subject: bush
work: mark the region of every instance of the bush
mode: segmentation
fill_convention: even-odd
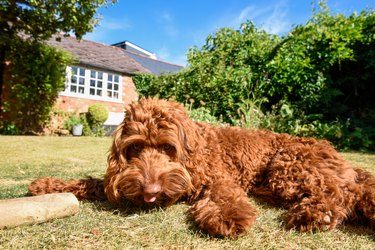
[[[359,14],[354,13],[349,16],[341,14],[332,15],[323,1],[319,1],[319,8],[313,11],[313,16],[306,24],[295,26],[284,38],[269,34],[249,22],[242,24],[238,30],[223,28],[208,36],[204,45],[200,48],[193,48],[188,51],[188,59],[189,67],[177,74],[156,76],[146,75],[135,75],[133,79],[140,96],[155,96],[168,99],[173,97],[176,101],[186,104],[201,115],[209,114],[235,125],[253,128],[261,127],[297,135],[313,136],[330,140],[341,148],[366,149],[375,150],[375,107],[373,99],[375,92],[374,81],[375,59],[375,38],[373,31],[375,23],[375,12],[371,10],[364,11]],[[201,102],[205,103],[204,110],[200,108]]]
[[[210,110],[208,108],[204,107],[200,107],[196,109],[189,109],[189,115],[194,121],[201,122],[205,122],[213,125],[217,125],[223,123],[221,120],[216,117],[212,115]]]
[[[51,116],[50,114],[59,92],[64,89],[65,83],[66,66],[73,61],[72,56],[66,52],[61,51],[49,46],[32,41],[24,41],[21,39],[15,39],[7,59],[11,62],[9,66],[11,74],[10,84],[10,88],[11,95],[8,100],[2,103],[2,112],[9,112],[10,116],[8,120],[16,125],[23,134],[32,134],[41,132],[43,128],[48,122]]]
[[[87,114],[87,120],[90,126],[91,124],[92,128],[94,126],[100,126],[104,124],[104,123],[108,118],[108,112],[106,106],[102,105],[104,104],[97,103],[89,106]]]
[[[83,135],[86,136],[92,136],[93,134],[92,130],[88,122],[87,117],[87,113],[83,113],[82,115],[81,113],[81,118],[83,126]]]
[[[4,122],[0,128],[0,134],[5,135],[16,135],[20,134],[20,132],[16,125],[14,123],[10,122]]]
[[[104,122],[108,119],[108,111],[105,105],[99,103],[95,103],[97,104],[90,105],[88,109],[88,111],[86,115],[87,122],[89,126],[91,129],[92,134],[96,136],[103,136],[107,133],[103,127]],[[89,132],[86,127],[86,132]]]

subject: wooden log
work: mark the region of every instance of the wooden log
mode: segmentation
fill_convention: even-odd
[[[0,229],[4,228],[13,227],[25,224],[32,224],[39,223],[76,214],[79,210],[79,203],[76,197],[71,193],[55,193],[53,194],[48,194],[37,196],[27,197],[5,200],[0,200]]]

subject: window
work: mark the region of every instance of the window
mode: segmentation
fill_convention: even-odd
[[[118,99],[119,97],[119,77],[118,75],[108,74],[107,83],[107,97],[112,98]]]
[[[92,96],[102,96],[103,88],[103,74],[104,73],[92,70],[91,69],[90,78],[90,83],[89,94]]]
[[[70,92],[73,93],[79,93],[83,94],[84,92],[85,73],[85,70],[81,68],[76,67],[72,67],[73,72],[70,83]]]
[[[65,90],[61,94],[65,95],[85,98],[98,100],[117,101],[121,101],[122,97],[121,93],[122,91],[121,76],[116,74],[99,71],[76,66],[72,66],[67,68],[67,80]]]

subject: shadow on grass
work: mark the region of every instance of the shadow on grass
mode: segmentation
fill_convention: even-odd
[[[371,226],[370,222],[366,219],[362,219],[358,221],[349,221],[351,220],[346,221],[343,225],[338,226],[337,229],[347,234],[355,234],[361,236],[365,235],[369,237],[369,239],[375,241],[375,227]],[[284,226],[284,230],[289,230],[284,222],[284,219],[288,209],[289,208],[285,205],[281,204],[277,202],[277,199],[269,199],[264,197],[258,196],[252,196],[253,200],[258,204],[261,204],[262,207],[266,209],[269,208],[280,208],[285,209],[285,213],[284,211],[278,218],[279,222],[280,220],[280,225]]]
[[[125,217],[129,217],[140,214],[148,213],[152,213],[163,207],[157,206],[144,205],[144,206],[135,205],[125,200],[117,204],[113,204],[108,201],[90,201],[88,200],[83,202],[93,203],[96,210],[100,212],[101,211],[110,212],[116,215]],[[364,236],[373,241],[375,241],[374,229],[368,223],[364,222],[352,222],[348,221],[343,225],[338,227],[338,231],[339,230],[348,235],[353,235]],[[188,226],[189,231],[190,231],[197,237],[206,239],[210,239],[223,240],[228,239],[228,237],[218,236],[213,236],[204,231],[194,222],[186,210],[184,213],[185,218],[185,222]],[[262,207],[262,209],[282,208],[279,204],[275,203],[271,203],[265,202],[265,200],[259,197],[253,197],[253,200]],[[283,219],[287,210],[278,217],[278,219],[285,231],[289,231],[294,229],[287,229]]]

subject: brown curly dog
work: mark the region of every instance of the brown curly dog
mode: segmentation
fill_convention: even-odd
[[[236,127],[215,127],[195,122],[189,118],[183,106],[177,103],[158,99],[142,99],[127,108],[125,119],[115,132],[113,143],[108,159],[108,167],[104,180],[94,179],[71,180],[67,182],[49,177],[38,179],[30,185],[29,190],[32,195],[55,192],[73,192],[79,199],[107,199],[114,204],[126,200],[138,205],[146,203],[159,206],[168,206],[180,200],[187,201],[191,206],[188,213],[201,229],[213,235],[234,237],[246,233],[256,220],[256,210],[248,203],[248,195],[257,195],[288,208],[285,221],[288,228],[295,228],[301,231],[330,230],[347,220],[359,220],[375,226],[375,177],[369,173],[359,169],[353,169],[328,142],[265,131],[243,129]]]

